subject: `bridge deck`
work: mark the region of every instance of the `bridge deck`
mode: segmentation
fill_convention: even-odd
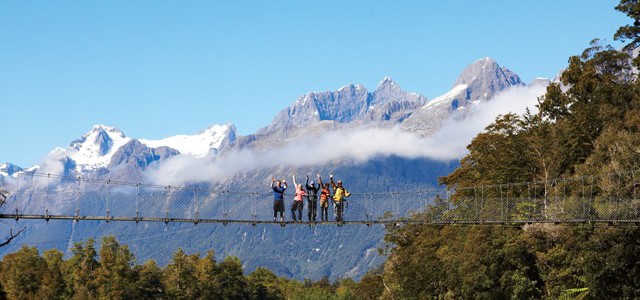
[[[396,226],[408,224],[433,225],[521,225],[537,223],[560,224],[593,224],[616,225],[627,225],[640,226],[640,219],[636,220],[619,220],[597,219],[590,220],[584,219],[560,220],[460,220],[435,221],[406,219],[394,220],[354,220],[314,222],[302,221],[303,222],[283,221],[248,220],[230,219],[214,219],[168,218],[146,217],[124,217],[102,216],[81,216],[59,215],[23,214],[0,214],[0,219],[31,220],[44,220],[48,221],[53,220],[88,221],[123,222],[155,222],[170,223],[175,222],[179,223],[210,224],[241,224],[252,225],[267,224],[284,226],[291,225],[317,226],[326,225],[333,225],[337,226],[348,225],[375,225]]]

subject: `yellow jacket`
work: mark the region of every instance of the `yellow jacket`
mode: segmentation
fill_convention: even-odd
[[[332,177],[331,180],[331,184],[335,192],[333,198],[335,202],[342,202],[343,199],[349,197],[351,194],[343,187],[338,187],[338,185],[336,185]]]
[[[338,188],[335,190],[335,194],[333,198],[336,202],[340,202],[345,198],[350,196],[350,193],[343,188]]]

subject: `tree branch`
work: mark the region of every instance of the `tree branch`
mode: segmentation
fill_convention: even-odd
[[[27,228],[25,227],[21,228],[23,229],[18,230],[14,235],[13,230],[14,229],[10,229],[10,235],[8,239],[1,243],[0,242],[0,247],[3,247],[7,245],[15,238]]]

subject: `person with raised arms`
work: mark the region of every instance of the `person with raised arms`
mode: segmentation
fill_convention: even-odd
[[[333,178],[333,174],[330,174],[330,182],[334,192],[333,200],[334,200],[336,212],[336,222],[343,222],[344,207],[344,203],[347,197],[351,195],[343,186],[342,180],[336,184]]]
[[[317,215],[318,195],[319,190],[320,192],[320,187],[316,186],[314,181],[310,181],[309,175],[307,175],[307,179],[305,184],[308,195],[307,197],[308,201],[308,222],[316,222]]]
[[[323,183],[320,175],[318,173],[317,175],[318,181],[321,188],[320,200],[321,220],[323,222],[327,222],[328,220],[328,216],[329,200],[331,196],[331,192],[329,183]]]
[[[280,213],[280,221],[284,223],[284,213],[285,209],[284,202],[284,194],[287,188],[286,180],[278,181],[273,177],[271,187],[273,191],[274,195],[274,202],[273,206],[274,216],[274,222],[276,222],[277,214]]]
[[[302,218],[303,202],[304,198],[307,194],[303,188],[302,184],[297,183],[296,180],[295,175],[292,175],[294,184],[296,191],[293,203],[291,209],[293,220],[293,222],[302,222]],[[296,210],[298,213],[297,219],[296,216]]]

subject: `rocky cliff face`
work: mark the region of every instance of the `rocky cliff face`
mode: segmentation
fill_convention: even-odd
[[[496,93],[512,86],[524,85],[519,76],[508,69],[499,65],[493,58],[486,57],[475,62],[466,67],[456,81],[453,86],[468,85],[465,96],[466,100],[481,100],[486,101],[493,97]]]
[[[256,135],[269,135],[273,133],[281,133],[308,126],[312,126],[322,121],[334,121],[339,123],[366,122],[389,122],[395,124],[403,121],[417,108],[425,104],[427,100],[424,96],[402,90],[399,85],[388,77],[384,77],[374,92],[369,92],[364,86],[350,84],[342,87],[336,91],[318,92],[310,92],[296,100],[293,105],[277,114],[271,124],[258,131]]]
[[[119,148],[114,154],[107,167],[108,173],[107,179],[121,179],[125,178],[131,182],[139,182],[143,180],[143,173],[150,164],[155,163],[159,163],[166,159],[179,154],[177,150],[164,146],[156,148],[150,148],[143,144],[138,140],[132,139],[126,144]]]
[[[508,88],[515,86],[525,85],[516,74],[504,67],[502,67],[494,60],[488,57],[479,60],[471,64],[464,69],[454,84],[451,90],[443,95],[434,99],[421,108],[416,110],[402,125],[403,129],[414,132],[424,136],[434,133],[442,124],[446,119],[451,117],[458,118],[464,118],[472,106],[483,101],[488,101],[498,93]]]

